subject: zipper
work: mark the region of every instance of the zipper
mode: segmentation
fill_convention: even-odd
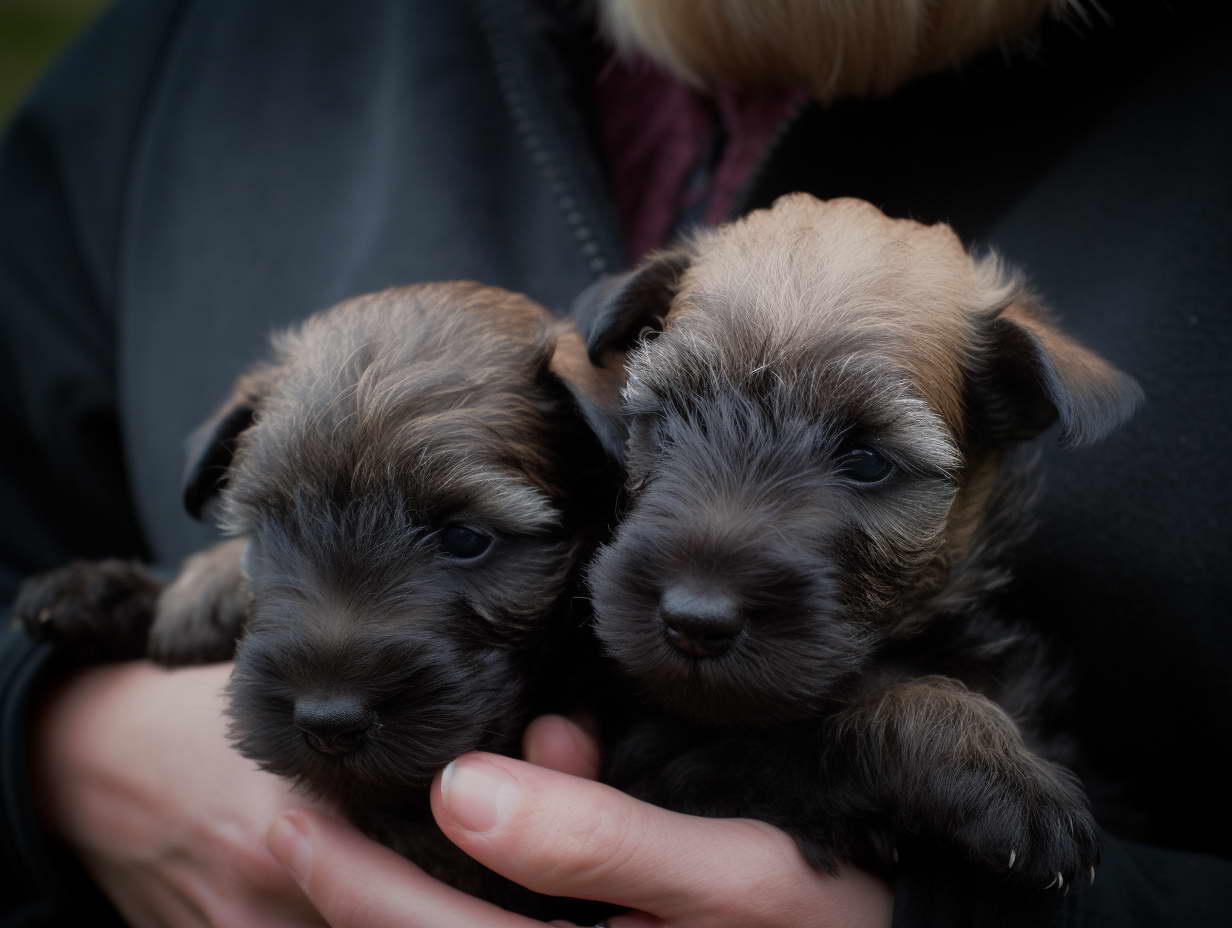
[[[517,72],[512,53],[508,49],[514,44],[500,42],[498,37],[513,31],[502,29],[500,18],[502,9],[508,8],[509,4],[500,0],[482,0],[479,4],[479,18],[492,58],[499,87],[516,131],[526,148],[531,159],[547,182],[566,225],[569,230],[592,277],[596,279],[612,267],[611,256],[606,254],[581,204],[579,191],[568,181],[560,159],[545,138],[546,130],[537,123],[528,106],[529,96]]]

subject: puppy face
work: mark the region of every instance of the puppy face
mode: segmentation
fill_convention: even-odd
[[[623,407],[630,504],[611,544],[600,551],[590,572],[598,634],[618,662],[669,708],[692,718],[743,722],[784,721],[823,712],[885,641],[917,632],[942,596],[953,598],[955,569],[975,552],[1004,449],[1060,417],[1071,438],[1090,437],[1116,425],[1137,399],[1132,382],[1060,333],[1026,305],[1030,297],[994,261],[973,262],[949,229],[889,219],[867,203],[795,196],[656,259],[591,302],[584,321],[595,356],[629,349]]]
[[[425,784],[448,760],[469,749],[510,750],[525,721],[527,687],[544,640],[559,622],[574,563],[586,535],[588,494],[576,487],[600,455],[555,369],[563,353],[583,356],[579,341],[556,338],[546,311],[518,295],[472,284],[414,286],[357,299],[318,316],[278,341],[276,361],[241,384],[252,413],[222,413],[242,424],[221,492],[222,519],[231,532],[247,538],[246,568],[254,599],[231,686],[234,737],[241,751],[275,773],[301,780],[326,796],[395,796]]]

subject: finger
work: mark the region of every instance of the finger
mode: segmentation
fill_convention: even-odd
[[[598,744],[595,738],[574,721],[559,715],[544,715],[531,722],[523,736],[523,755],[529,763],[577,776],[592,779],[596,778],[599,772],[600,756]]]
[[[441,926],[464,925],[479,928],[542,928],[542,924],[514,914],[461,892],[433,878],[393,851],[367,839],[351,826],[318,813],[298,810],[282,814],[272,825],[266,840],[272,854],[285,866],[332,928],[437,928]]]
[[[91,867],[91,874],[101,886],[106,886],[108,897],[122,917],[124,924],[137,928],[158,928],[165,925],[175,925],[184,928],[208,928],[208,924],[198,909],[187,904],[184,898],[163,880],[149,879],[145,874],[133,875],[131,868],[117,867],[104,863]]]
[[[219,834],[200,833],[198,843],[213,842],[217,844],[206,858],[199,859],[185,855],[173,855],[160,867],[163,880],[199,909],[205,925],[232,928],[325,928],[326,923],[287,871],[270,853],[259,829],[250,834],[245,826],[242,833],[226,825],[218,826]],[[180,926],[180,921],[172,919],[165,923]]]
[[[664,919],[685,915],[694,924],[703,908],[727,911],[757,902],[753,897],[780,897],[822,879],[803,861],[790,837],[770,826],[749,820],[700,818],[669,812],[634,799],[610,787],[497,755],[472,753],[455,760],[433,784],[431,799],[435,818],[447,836],[473,858],[518,883],[543,893],[599,900],[647,912]]]

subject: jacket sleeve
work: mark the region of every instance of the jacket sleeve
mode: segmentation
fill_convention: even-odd
[[[29,703],[52,660],[11,625],[10,607],[21,578],[78,557],[141,556],[143,545],[127,482],[116,406],[115,295],[122,264],[125,182],[140,139],[140,115],[172,33],[178,4],[153,0],[119,3],[90,30],[47,75],[4,132],[0,145],[0,424],[5,450],[0,456],[0,600],[5,626],[0,641],[0,845],[2,882],[0,924],[56,924],[57,880],[66,870],[63,860],[54,863],[34,812],[24,746]]]
[[[1143,846],[1104,835],[1103,860],[1092,884],[1073,887],[1066,893],[1049,892],[1015,897],[993,887],[979,887],[963,881],[953,869],[935,868],[923,862],[912,862],[896,884],[893,928],[1113,928],[1202,928],[1225,923],[1232,910],[1232,861],[1202,855]]]

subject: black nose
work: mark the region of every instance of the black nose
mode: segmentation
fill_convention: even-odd
[[[330,755],[342,755],[354,752],[362,745],[375,720],[375,716],[358,696],[347,694],[337,695],[304,697],[295,701],[293,725],[301,731],[307,744],[320,753]]]
[[[693,657],[714,657],[726,652],[744,625],[736,598],[723,591],[690,583],[670,586],[662,593],[660,601],[660,614],[665,626],[665,635],[670,644]]]

